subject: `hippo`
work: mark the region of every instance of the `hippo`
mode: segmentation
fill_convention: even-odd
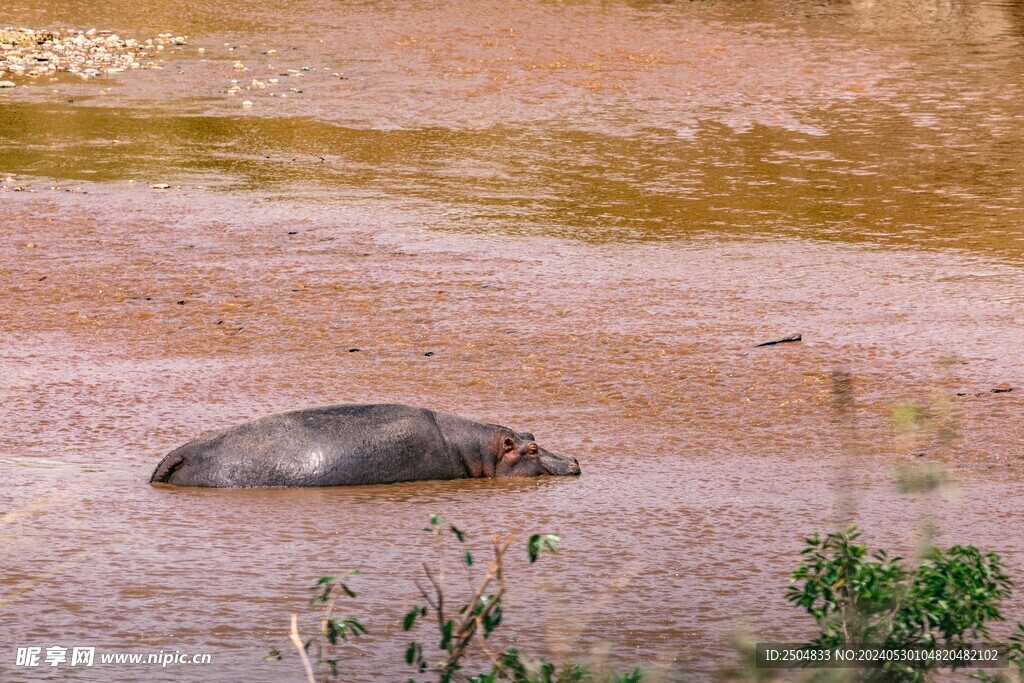
[[[270,415],[244,424],[204,435],[170,452],[159,463],[149,481],[153,484],[230,488],[350,486],[422,480],[580,475],[580,466],[575,458],[557,455],[539,447],[532,434],[435,411],[395,404],[351,404],[319,407]]]

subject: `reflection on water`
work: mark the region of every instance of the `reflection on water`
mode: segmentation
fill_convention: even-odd
[[[318,120],[134,114],[118,108],[85,108],[76,112],[13,104],[2,111],[8,130],[17,130],[25,141],[12,141],[4,156],[9,170],[74,180],[168,182],[216,186],[311,203],[331,203],[354,197],[382,196],[411,207],[436,206],[424,221],[434,227],[473,232],[547,235],[599,241],[669,240],[702,234],[777,234],[841,241],[965,248],[1017,259],[1024,244],[1024,178],[1018,161],[1024,154],[1019,136],[1013,143],[965,141],[964,148],[986,145],[988,150],[950,157],[952,149],[924,143],[913,122],[894,122],[882,138],[873,133],[871,115],[832,117],[836,129],[825,137],[761,125],[739,132],[721,123],[701,122],[684,139],[660,129],[633,136],[567,129],[558,124],[543,127],[499,126],[481,130],[421,129],[353,129]],[[978,130],[978,122],[966,117],[961,125]],[[890,153],[897,140],[904,150],[899,157]]]
[[[729,635],[745,629],[781,640],[803,637],[808,626],[781,598],[801,536],[853,515],[873,545],[913,550],[919,520],[936,519],[942,543],[971,542],[1003,554],[1018,581],[1024,581],[1019,494],[1022,278],[1024,11],[1020,2],[387,3],[383,2],[223,3],[15,2],[4,6],[3,24],[106,26],[124,35],[189,34],[188,46],[167,48],[164,70],[77,82],[61,79],[0,90],[0,474],[0,618],[12,635],[0,649],[0,679],[12,676],[13,646],[89,644],[112,650],[213,651],[209,681],[298,679],[299,669],[262,661],[266,649],[283,646],[288,619],[317,575],[363,568],[356,607],[375,638],[345,652],[356,680],[405,679],[400,638],[385,646],[417,592],[411,580],[427,550],[419,531],[430,514],[442,513],[483,541],[492,531],[558,531],[564,551],[533,568],[516,555],[507,634],[562,656],[586,656],[611,642],[614,663],[664,662],[672,679],[708,678],[730,654]],[[165,452],[205,431],[287,408],[348,401],[397,401],[531,430],[555,451],[578,456],[584,473],[578,480],[436,482],[317,491],[196,491],[144,485]],[[898,495],[891,475],[897,465],[943,461],[955,469],[959,494],[929,499]],[[902,431],[891,417],[904,406],[922,406],[942,429]],[[69,680],[138,680],[137,671],[68,672]],[[798,330],[804,342],[757,349],[751,345]],[[182,680],[180,670],[146,671],[146,681]]]

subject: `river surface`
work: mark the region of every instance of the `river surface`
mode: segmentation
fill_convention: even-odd
[[[0,89],[0,681],[302,681],[302,669],[286,638],[290,614],[306,614],[307,587],[322,575],[360,568],[345,614],[358,617],[372,634],[339,650],[345,681],[407,680],[401,617],[420,598],[414,582],[434,552],[423,526],[435,512],[466,530],[480,558],[493,531],[519,535],[509,560],[509,604],[497,640],[543,656],[652,668],[665,680],[708,680],[735,659],[732,639],[797,640],[813,634],[813,621],[783,598],[804,535],[856,521],[870,544],[913,555],[931,532],[939,544],[970,543],[1002,554],[1011,576],[1024,586],[1024,427],[1024,79],[1024,3],[1018,2],[357,2],[156,2],[12,0],[0,8],[0,26],[97,28],[144,40],[168,31],[188,41],[163,50],[163,67],[82,80],[66,75]],[[543,447],[579,458],[580,479],[433,482],[317,490],[176,490],[145,483],[163,454],[203,432],[285,409],[340,402],[402,402],[533,431]],[[99,652],[211,653],[209,665],[16,666],[17,647],[92,646]],[[535,530],[562,534],[560,551],[528,566],[524,539]],[[932,493],[903,493],[898,483],[942,470],[951,483]],[[1007,619],[1024,620],[1023,591],[1003,604]],[[753,348],[795,331],[803,342]],[[281,663],[263,659],[271,647],[286,652]]]

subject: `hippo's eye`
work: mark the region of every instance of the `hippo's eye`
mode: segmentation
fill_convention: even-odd
[[[530,443],[527,448],[527,452],[532,453],[536,453],[540,450],[539,449],[538,445],[535,443]]]

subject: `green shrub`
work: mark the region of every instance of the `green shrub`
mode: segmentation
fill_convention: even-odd
[[[944,551],[933,547],[925,552],[918,566],[909,566],[902,558],[889,556],[884,550],[872,551],[857,542],[860,533],[853,527],[821,537],[817,534],[805,538],[804,559],[793,573],[793,584],[786,593],[787,600],[805,609],[815,620],[821,632],[807,646],[826,647],[868,644],[891,648],[968,648],[989,638],[988,622],[1002,620],[999,603],[1011,594],[1012,584],[997,553],[983,553],[975,547],[955,545]],[[888,662],[881,668],[862,671],[861,680],[924,681],[938,668],[935,660]],[[1011,652],[1015,666],[1024,664],[1019,636],[1024,635],[1024,628],[1018,626],[1018,640]]]

